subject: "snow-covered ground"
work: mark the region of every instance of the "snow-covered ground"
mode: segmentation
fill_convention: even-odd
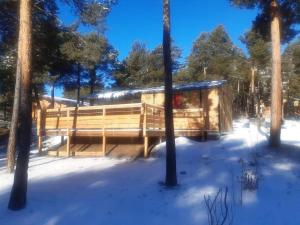
[[[219,140],[204,142],[198,142],[183,138],[176,138],[177,150],[177,163],[179,186],[173,189],[168,189],[159,184],[164,180],[165,170],[165,147],[163,143],[156,147],[151,158],[138,160],[103,158],[55,158],[44,156],[36,156],[34,150],[31,158],[29,171],[28,204],[26,209],[17,212],[7,211],[7,204],[13,177],[5,172],[4,163],[4,156],[0,156],[0,224],[7,225],[59,225],[63,224],[82,225],[94,224],[98,225],[168,225],[207,225],[207,211],[204,201],[204,195],[214,197],[220,188],[228,187],[228,204],[233,220],[232,224],[241,225],[300,225],[300,219],[298,215],[300,208],[300,141],[299,136],[300,122],[286,121],[282,131],[282,136],[284,143],[281,151],[275,152],[267,148],[266,135],[267,128],[258,131],[255,124],[250,123],[246,120],[234,121],[234,132],[223,137]],[[243,174],[249,174],[258,179],[258,190],[243,190],[241,180]],[[60,140],[53,139],[48,141],[49,146]]]

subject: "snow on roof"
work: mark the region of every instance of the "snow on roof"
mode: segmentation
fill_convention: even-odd
[[[54,100],[56,102],[60,102],[65,103],[72,104],[76,105],[77,104],[77,100],[65,98],[60,97],[56,97],[55,95]],[[42,98],[45,99],[51,100],[52,97],[48,95],[43,95]],[[88,103],[84,102],[83,101],[83,105],[89,105]]]
[[[89,96],[88,98],[97,99],[106,99],[119,98],[127,96],[145,93],[155,93],[164,92],[164,86],[159,86],[161,87],[157,87],[140,89],[122,90],[116,91],[100,92],[100,93]],[[185,91],[194,90],[209,89],[219,87],[224,85],[227,81],[225,80],[219,80],[215,81],[204,81],[191,83],[187,84],[183,84],[173,85],[173,89],[175,92],[178,91]]]

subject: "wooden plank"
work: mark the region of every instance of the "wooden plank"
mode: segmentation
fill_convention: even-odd
[[[48,151],[48,155],[51,156],[59,156],[59,155],[58,151],[54,150],[56,151],[50,150],[52,151]]]
[[[89,151],[77,152],[76,150],[75,155],[76,156],[86,157],[90,157],[105,156],[102,151]]]
[[[76,110],[78,111],[93,110],[103,109],[105,107],[107,109],[120,109],[137,108],[142,107],[142,103],[131,103],[129,104],[124,104],[110,105],[92,106],[75,107],[71,107],[61,108],[61,112],[68,112],[66,111],[74,112]],[[57,109],[47,109],[47,112],[57,112]]]

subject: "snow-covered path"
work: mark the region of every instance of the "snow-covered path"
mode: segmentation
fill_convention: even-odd
[[[300,129],[300,122],[287,121],[282,133],[286,144],[293,144],[293,148],[284,145],[283,150],[277,153],[271,151],[267,148],[266,138],[263,132],[258,132],[256,126],[245,120],[234,122],[234,132],[215,141],[198,142],[183,138],[176,138],[177,150],[177,163],[179,186],[171,190],[167,189],[159,184],[164,179],[165,169],[164,144],[159,145],[150,159],[141,159],[134,161],[127,159],[95,158],[54,158],[43,156],[33,156],[30,163],[29,176],[28,205],[26,209],[18,212],[13,212],[6,209],[13,177],[5,173],[0,161],[0,225],[60,225],[65,224],[80,225],[84,224],[107,225],[133,225],[137,224],[148,225],[207,225],[207,213],[203,199],[204,195],[213,195],[221,188],[228,187],[230,196],[229,203],[232,207],[234,217],[233,224],[242,225],[264,225],[268,224],[277,225],[300,225],[300,218],[296,216],[300,208],[300,171],[298,155],[300,155],[300,140],[297,133]],[[254,166],[259,172],[259,185],[257,191],[241,191],[240,179],[243,167],[250,168]],[[290,154],[285,152],[290,149]]]

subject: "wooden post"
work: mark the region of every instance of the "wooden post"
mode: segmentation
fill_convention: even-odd
[[[38,137],[38,149],[39,155],[42,151],[42,146],[43,148],[42,143],[42,137],[40,134]]]
[[[159,138],[159,143],[162,143],[163,139],[161,135]]]
[[[148,153],[149,139],[147,135],[147,105],[145,104],[143,104],[143,128],[144,144],[144,156],[145,158],[148,157]]]
[[[70,156],[70,130],[68,127],[67,132],[67,154],[69,158]]]
[[[42,135],[41,128],[42,114],[41,110],[38,110],[37,126],[38,142],[38,152],[41,153],[42,151]]]
[[[68,125],[67,132],[67,154],[69,158],[70,156],[70,134],[69,123],[70,111],[68,108],[67,113],[67,122],[68,120],[67,125]]]
[[[143,113],[142,111],[143,115],[143,135],[145,138],[147,131],[146,133],[147,129],[147,107],[145,103],[143,105]]]
[[[64,143],[64,136],[61,136],[61,147]]]
[[[103,156],[107,155],[106,154],[106,138],[105,134],[106,136],[105,131],[105,121],[106,109],[104,106],[103,111],[103,119],[102,117],[103,123],[102,138],[102,148]]]
[[[144,138],[144,157],[147,158],[148,157],[148,153],[150,152],[148,152],[149,144],[149,138],[150,137],[146,136]]]

